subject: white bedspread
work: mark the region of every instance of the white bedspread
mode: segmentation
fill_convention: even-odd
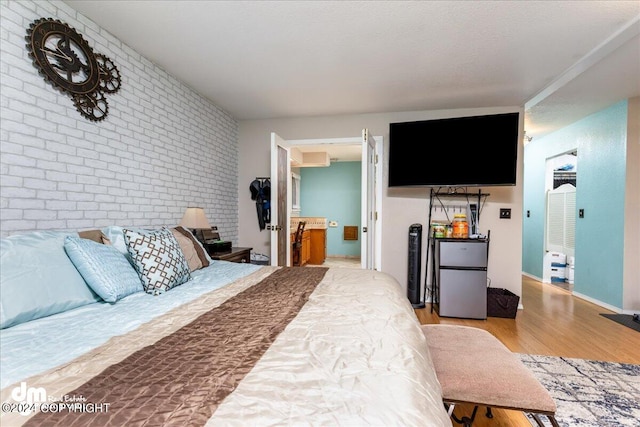
[[[207,426],[283,425],[376,426],[450,426],[451,422],[443,407],[441,391],[419,323],[404,293],[392,277],[380,272],[338,268],[330,269],[305,306],[231,395],[221,404]]]

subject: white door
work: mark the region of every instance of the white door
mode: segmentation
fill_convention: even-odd
[[[575,250],[575,239],[576,187],[570,184],[564,184],[553,190],[548,191],[547,196],[546,229],[546,250],[552,252],[559,252],[569,256],[574,256]]]
[[[290,184],[289,178],[291,173],[290,160],[290,153],[289,149],[286,145],[286,141],[275,133],[271,133],[271,183],[272,187],[271,202],[271,225],[267,228],[270,232],[271,241],[270,246],[270,260],[272,266],[285,266],[289,265],[290,253],[289,234],[288,236],[289,213],[291,209]]]
[[[369,133],[368,129],[363,129],[362,134],[362,170],[361,211],[362,236],[361,243],[361,267],[364,269],[376,269],[375,263],[376,259],[375,253],[376,241],[376,223],[377,219],[376,202],[376,181],[377,177],[376,170],[376,143]]]

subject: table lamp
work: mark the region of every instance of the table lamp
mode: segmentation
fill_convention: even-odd
[[[203,208],[199,207],[187,207],[187,208],[180,222],[180,225],[193,231],[195,237],[202,243],[204,243],[204,235],[203,230],[212,228],[207,219]]]

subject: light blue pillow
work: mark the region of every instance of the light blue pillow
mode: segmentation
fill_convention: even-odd
[[[142,283],[136,271],[123,254],[112,246],[98,243],[91,240],[68,236],[65,240],[64,247],[67,254],[88,285],[105,301],[113,303],[122,298],[134,293],[143,291]]]
[[[190,279],[190,270],[186,259],[176,239],[170,230],[164,227],[162,229],[138,232],[124,228],[124,234],[128,249],[143,286],[145,292],[155,295],[165,292],[176,286],[180,285]]]
[[[120,252],[125,255],[125,257],[135,268],[134,262],[128,249],[127,242],[124,235],[124,228],[120,226],[107,226],[101,230],[110,241],[112,246]],[[152,232],[160,229],[155,229],[135,227],[127,227],[128,231],[129,230],[135,231],[139,233],[145,233]]]
[[[76,232],[40,231],[7,237],[0,239],[0,328],[5,328],[36,319],[72,309],[81,306],[100,301],[100,297],[91,290],[66,254],[64,248],[64,239],[70,235],[78,236]]]
[[[127,249],[127,245],[125,240],[123,231],[123,227],[117,226],[109,226],[101,230],[110,241],[112,246],[120,252],[131,262],[131,259]]]

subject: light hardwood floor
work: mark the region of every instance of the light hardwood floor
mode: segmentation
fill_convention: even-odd
[[[499,339],[513,352],[557,356],[626,363],[640,364],[640,333],[599,315],[609,311],[589,302],[573,296],[568,292],[552,285],[544,284],[523,275],[521,302],[525,310],[519,310],[515,319],[491,318],[483,320],[440,318],[428,303],[426,308],[414,310],[421,324],[456,324],[476,327],[487,330]],[[530,427],[531,425],[520,412],[494,409],[494,419],[487,419],[484,415],[484,408],[480,408],[473,427]],[[473,407],[469,405],[456,406],[455,415],[470,415]]]

